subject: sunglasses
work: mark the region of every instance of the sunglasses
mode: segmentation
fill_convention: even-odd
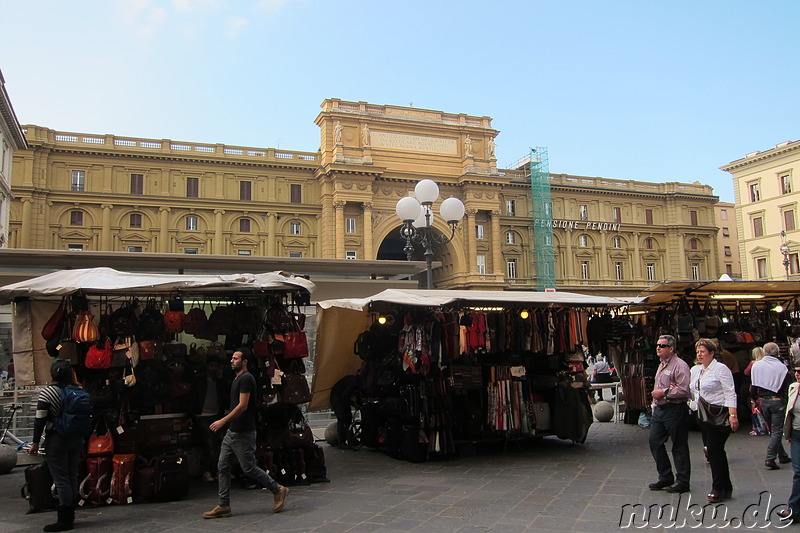
[[[666,344],[657,344],[656,347],[659,348],[667,348],[671,346],[672,345]]]
[[[795,368],[794,371],[796,373],[800,373],[800,368]]]

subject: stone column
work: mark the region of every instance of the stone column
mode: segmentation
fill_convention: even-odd
[[[683,280],[689,280],[687,265],[686,249],[685,240],[685,235],[681,234],[678,234],[677,237],[679,245],[680,271],[682,281]]]
[[[473,274],[477,272],[477,246],[475,230],[475,221],[477,210],[475,209],[466,209],[467,221],[467,227],[465,233],[467,240],[467,265],[466,274]]]
[[[22,219],[19,246],[21,248],[31,248],[32,218],[32,198],[21,198],[20,200],[23,206]]]
[[[491,211],[492,237],[491,248],[492,252],[493,270],[498,279],[504,279],[504,270],[502,263],[502,240],[500,224],[500,211],[498,210]]]
[[[276,213],[267,213],[267,244],[266,255],[272,257],[276,255]]]
[[[362,203],[363,217],[364,253],[364,259],[374,259],[372,225],[372,212],[373,206],[371,202]]]
[[[159,208],[160,213],[159,244],[158,251],[161,253],[166,253],[170,252],[168,228],[169,230],[169,218],[168,216],[171,208],[163,206]]]
[[[101,241],[100,246],[102,251],[112,251],[111,244],[111,212],[114,205],[108,204],[101,204],[102,214]]]
[[[607,231],[601,231],[600,234],[601,248],[601,252],[599,260],[600,264],[600,268],[601,284],[607,284],[609,281],[608,263],[607,242],[606,243],[607,235]]]
[[[214,248],[213,253],[217,255],[224,255],[223,230],[223,216],[226,211],[219,209],[214,209],[215,219]]]
[[[344,208],[347,202],[341,201],[334,201],[333,205],[335,210],[335,225],[334,229],[335,239],[335,258],[344,258],[344,250],[345,246],[344,237]]]

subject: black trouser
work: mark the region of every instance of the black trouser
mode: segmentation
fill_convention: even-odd
[[[47,464],[52,476],[58,493],[59,505],[63,507],[73,507],[78,499],[79,495],[78,488],[78,466],[80,455],[84,448],[84,439],[80,437],[65,437],[53,431],[47,432],[45,444]]]
[[[725,445],[730,433],[708,429],[704,427],[702,429],[703,441],[707,449],[708,460],[710,465],[712,477],[712,490],[725,491],[733,488],[731,483]]]
[[[655,460],[660,481],[689,484],[690,480],[691,469],[688,442],[688,407],[686,403],[668,404],[662,406],[656,405],[653,410],[649,434],[649,443],[652,454]],[[667,439],[672,439],[672,454],[675,465],[675,476],[673,477],[672,466],[665,446]]]
[[[337,419],[337,434],[339,445],[344,445],[348,444],[348,435],[350,426],[352,422],[352,414],[351,403],[349,397],[342,397],[337,394],[333,393],[331,395],[331,406]]]
[[[612,377],[610,373],[598,373],[595,377],[595,383],[613,383]],[[596,389],[598,400],[603,400],[603,389]],[[611,393],[613,398],[614,393],[613,388]]]

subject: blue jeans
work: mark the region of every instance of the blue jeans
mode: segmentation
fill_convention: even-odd
[[[649,433],[649,445],[657,467],[659,481],[670,482],[675,482],[688,485],[690,481],[691,469],[688,442],[688,407],[686,403],[654,406]],[[672,467],[665,445],[668,439],[672,439],[672,454],[675,465],[675,476],[673,477]]]
[[[781,441],[782,437],[786,408],[786,401],[762,397],[760,400],[762,409],[762,413],[765,419],[770,424],[770,438],[767,449],[766,460],[774,460],[777,458],[785,458],[787,455]]]
[[[248,432],[234,432],[228,429],[222,441],[218,464],[218,484],[219,506],[230,506],[231,457],[235,456],[246,476],[274,493],[278,491],[280,485],[271,478],[268,473],[257,466],[255,457],[256,443],[256,431]]]
[[[58,494],[59,506],[73,507],[78,499],[78,465],[80,456],[84,446],[84,438],[65,437],[53,431],[49,431],[46,436],[45,446],[47,464],[53,478]]]
[[[793,513],[793,517],[800,516],[800,430],[792,429],[791,434],[791,455],[793,471],[792,487],[791,494],[788,501],[788,505]]]

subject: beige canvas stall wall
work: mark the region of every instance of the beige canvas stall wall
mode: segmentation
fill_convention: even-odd
[[[330,390],[342,377],[356,373],[360,367],[362,362],[360,358],[353,353],[353,345],[359,334],[369,328],[371,324],[371,314],[367,311],[355,310],[333,307],[326,309],[317,306],[317,313],[318,320],[314,366],[314,375],[312,383],[312,399],[308,407],[310,411],[322,410],[330,408]]]
[[[16,386],[27,386],[47,384],[50,380],[50,369],[53,360],[46,351],[45,340],[41,336],[41,329],[57,308],[60,301],[43,301],[21,300],[12,304],[12,341],[14,356]]]

